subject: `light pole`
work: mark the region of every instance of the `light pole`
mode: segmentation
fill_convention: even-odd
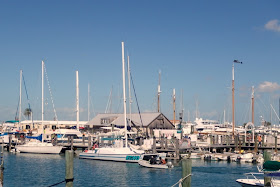
[[[232,136],[234,136],[235,121],[234,114],[235,110],[234,105],[234,63],[238,63],[242,64],[243,63],[237,60],[235,60],[233,61],[232,70]]]

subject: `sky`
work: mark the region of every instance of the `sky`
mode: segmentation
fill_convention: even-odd
[[[30,103],[34,119],[41,120],[41,61],[44,61],[48,78],[45,78],[44,107],[46,120],[53,120],[55,108],[58,120],[76,120],[76,71],[79,71],[80,101],[80,120],[88,121],[88,85],[90,85],[90,119],[99,113],[104,113],[108,102],[113,101],[110,106],[111,112],[122,113],[122,71],[121,42],[125,42],[125,56],[129,55],[131,71],[135,92],[131,87],[132,99],[131,112],[139,112],[134,94],[136,94],[140,112],[157,112],[157,87],[159,79],[159,71],[161,71],[161,112],[173,121],[172,91],[176,89],[176,115],[178,120],[179,112],[184,111],[184,120],[193,121],[196,116],[208,119],[223,121],[224,112],[227,121],[232,121],[231,112],[231,92],[233,59],[240,60],[243,64],[235,64],[235,123],[241,125],[251,120],[251,88],[255,87],[255,124],[259,126],[261,119],[278,124],[280,85],[279,73],[280,65],[280,2],[276,0],[267,1],[243,0],[230,1],[218,0],[208,1],[204,0],[176,1],[159,0],[147,1],[110,0],[106,1],[29,1],[0,1],[0,83],[1,87],[0,108],[0,121],[14,120],[18,109],[20,81],[20,70],[23,70],[25,85],[22,86],[22,112]],[[22,114],[22,120],[27,118]]]

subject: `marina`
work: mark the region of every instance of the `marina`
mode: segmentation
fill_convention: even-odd
[[[35,2],[14,0],[1,2],[0,11],[0,65],[0,152],[0,187],[89,187],[93,186],[112,187],[280,187],[280,99],[279,64],[280,23],[279,10],[280,2],[273,0],[266,2],[256,2],[237,0],[233,2],[217,1],[97,1],[85,0],[81,2],[71,1],[41,1]]]

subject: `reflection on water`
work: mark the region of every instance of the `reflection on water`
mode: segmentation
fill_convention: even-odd
[[[100,161],[81,159],[75,156],[74,163],[74,186],[169,186],[169,187],[176,183],[182,176],[181,164],[180,164],[172,169],[160,170],[162,169],[153,169],[141,167],[137,164],[133,163],[111,162],[105,161]],[[5,152],[4,157],[5,162],[4,179],[4,186],[48,186],[64,180],[65,174],[65,159],[64,155],[51,155],[29,154],[19,153],[21,154],[14,154]],[[238,186],[235,180],[244,177],[244,173],[257,171],[256,165],[250,164],[243,164],[220,162],[205,162],[201,160],[192,160],[192,186]],[[65,186],[65,182],[62,184],[56,186],[60,187]]]

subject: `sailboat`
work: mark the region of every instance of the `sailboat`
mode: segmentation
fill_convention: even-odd
[[[63,147],[61,146],[55,146],[51,143],[48,143],[44,142],[44,135],[42,135],[41,140],[30,141],[22,145],[19,145],[15,146],[17,152],[28,153],[33,153],[50,154],[59,154],[61,151]],[[43,120],[44,122],[44,61],[42,61],[42,129],[44,129]]]
[[[125,144],[123,147],[123,140],[117,140],[114,145],[115,146],[109,147],[94,148],[93,150],[86,150],[83,152],[79,154],[79,158],[86,159],[103,160],[114,161],[129,162],[133,162],[138,163],[138,161],[142,158],[144,154],[144,150],[138,150],[128,146],[127,132],[127,128],[126,107],[126,103],[125,74],[124,50],[124,42],[122,42],[122,69],[123,87],[123,91],[124,119],[124,128]]]

